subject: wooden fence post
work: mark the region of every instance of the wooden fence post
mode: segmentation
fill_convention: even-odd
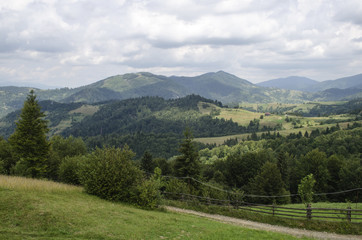
[[[275,213],[275,206],[273,202],[272,209],[272,214],[274,217]]]
[[[233,204],[235,209],[238,209],[239,205],[239,201],[237,198],[235,201],[234,199],[234,204]]]
[[[307,218],[308,220],[312,219],[312,213],[311,204],[308,204],[307,207]]]
[[[351,207],[347,207],[347,221],[351,222]]]

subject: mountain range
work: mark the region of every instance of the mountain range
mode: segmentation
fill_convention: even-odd
[[[275,88],[293,90],[308,92],[315,92],[322,91],[330,89],[348,89],[352,88],[357,89],[362,89],[362,74],[358,74],[353,76],[345,77],[334,80],[329,80],[321,82],[307,78],[303,77],[296,76],[292,76],[284,78],[273,79],[259,83],[257,83],[258,86]]]
[[[92,84],[72,89],[68,88],[52,89],[48,90],[34,89],[39,100],[49,100],[66,103],[74,102],[97,103],[116,99],[120,100],[145,96],[156,96],[168,99],[177,99],[192,94],[196,94],[206,98],[220,101],[225,104],[231,104],[236,105],[242,102],[260,103],[277,102],[299,103],[309,101],[324,101],[347,100],[355,98],[362,97],[362,74],[354,76],[319,83],[310,79],[298,77],[292,77],[288,79],[273,80],[266,83],[268,87],[262,86],[264,84],[255,84],[231,74],[221,71],[191,77],[186,77],[174,76],[168,77],[145,72],[124,74],[110,77]],[[23,103],[31,87],[0,87],[0,117],[22,107]],[[292,81],[296,89],[290,89],[291,85],[286,84],[286,81]]]

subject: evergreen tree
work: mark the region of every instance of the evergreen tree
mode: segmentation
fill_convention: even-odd
[[[289,187],[290,172],[289,159],[290,158],[289,154],[283,151],[280,151],[277,157],[277,166],[280,172],[281,176],[281,177],[287,188]]]
[[[180,146],[179,151],[182,155],[178,156],[177,158],[174,166],[176,175],[180,177],[193,177],[197,178],[199,176],[200,172],[200,165],[198,152],[193,142],[193,137],[191,131],[187,128],[184,133],[185,138],[184,139]]]
[[[25,102],[14,132],[9,139],[14,155],[17,161],[15,168],[15,174],[36,178],[44,177],[47,169],[47,162],[49,153],[50,145],[47,140],[46,135],[48,131],[47,122],[43,119],[45,115],[41,110],[33,90],[31,90]]]
[[[284,185],[281,174],[278,168],[277,164],[267,161],[262,167],[259,174],[255,176],[255,178],[250,182],[252,193],[257,195],[272,196],[278,196],[287,195],[290,193],[285,190]],[[286,203],[290,202],[289,197],[279,197],[277,198],[272,197],[268,198],[253,199],[256,201],[263,203],[272,203],[274,199],[279,203]]]
[[[148,173],[153,173],[155,166],[155,164],[154,164],[152,155],[147,151],[146,151],[143,156],[141,160],[141,169]]]

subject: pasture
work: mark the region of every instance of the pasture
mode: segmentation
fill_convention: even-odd
[[[164,210],[150,211],[140,209],[130,205],[106,201],[84,193],[82,188],[48,181],[6,176],[0,175],[0,239],[93,239],[298,239],[288,235],[258,230],[254,230],[222,223],[198,217],[175,213]]]

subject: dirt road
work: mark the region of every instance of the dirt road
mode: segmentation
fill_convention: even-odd
[[[230,224],[237,225],[253,229],[277,232],[281,233],[288,234],[295,236],[304,237],[302,236],[309,237],[319,239],[344,240],[362,240],[362,236],[352,235],[343,235],[331,233],[312,231],[301,229],[291,228],[285,227],[256,222],[235,218],[219,215],[209,214],[195,211],[191,210],[183,209],[167,206],[165,206],[165,209],[175,212],[191,214],[199,216]]]

